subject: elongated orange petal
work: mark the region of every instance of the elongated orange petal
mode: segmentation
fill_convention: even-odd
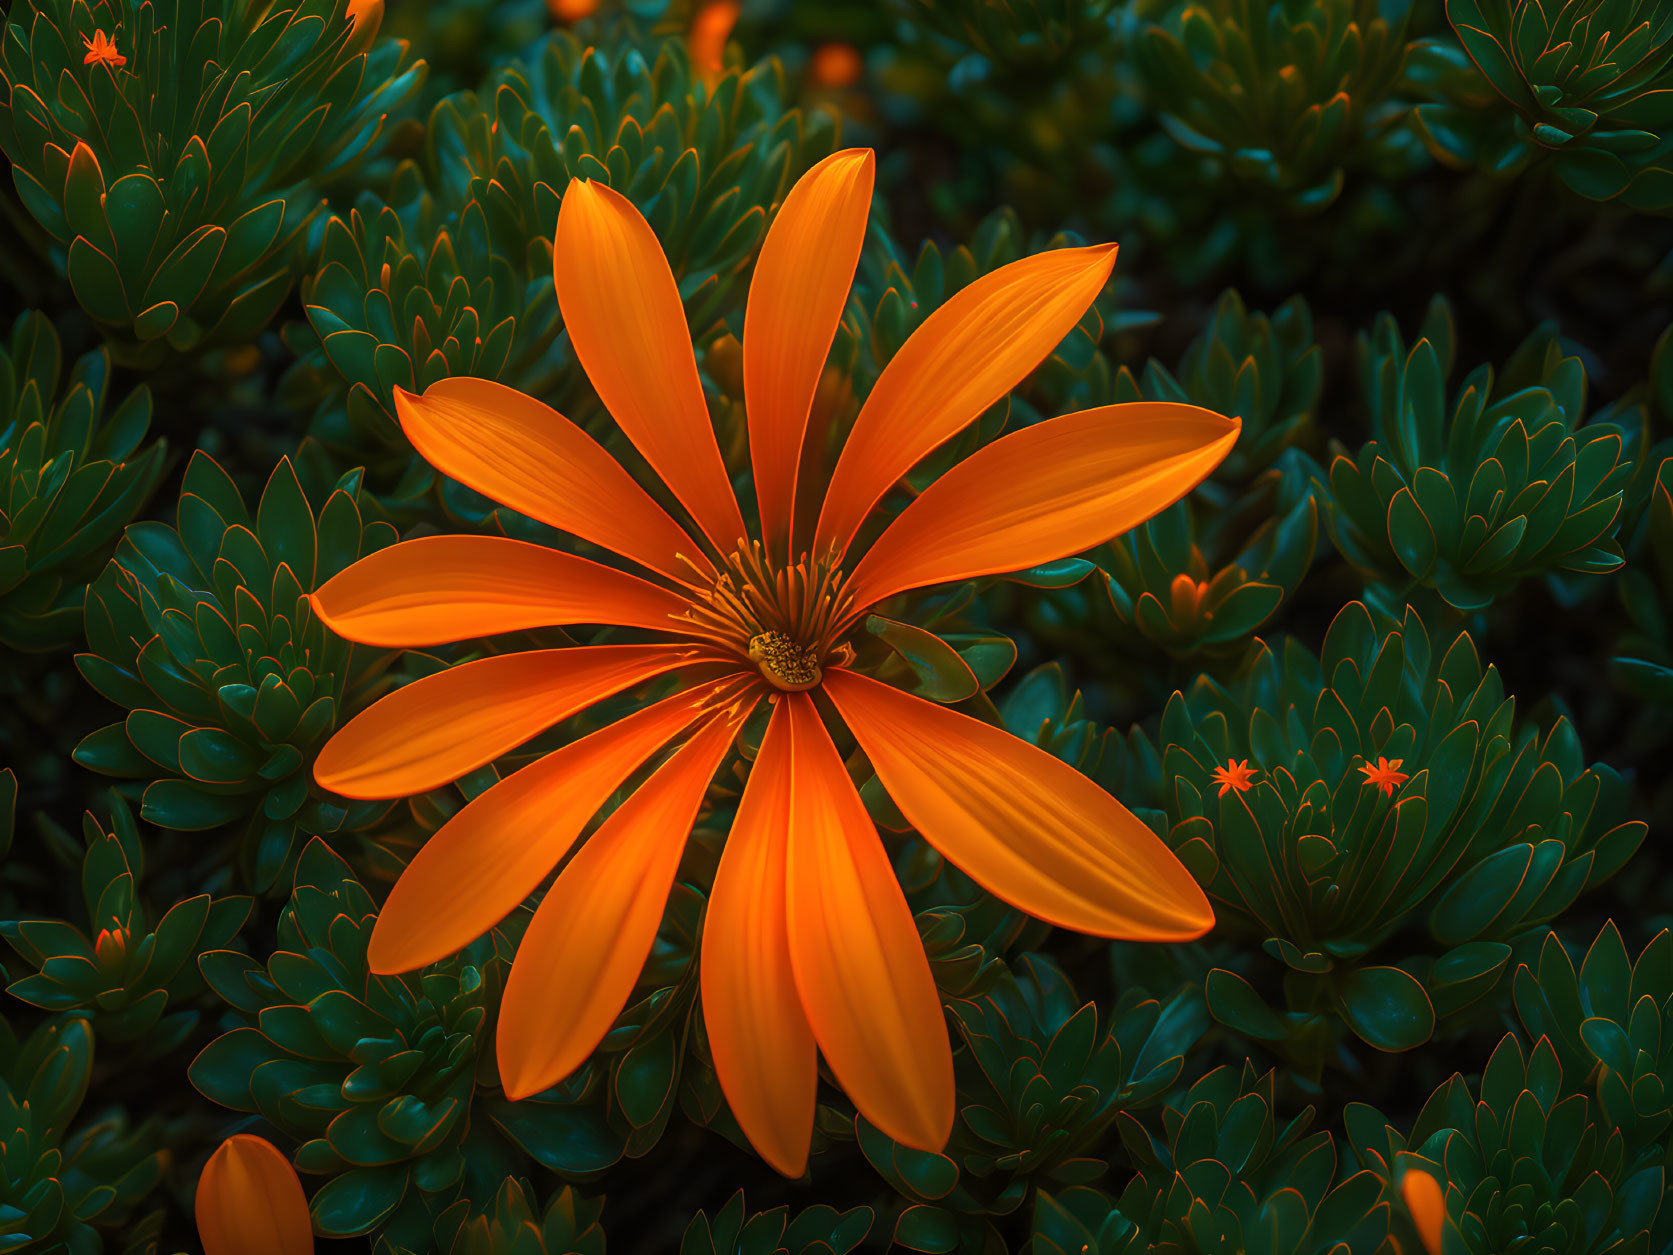
[[[1083,315],[1109,277],[1115,260],[1115,245],[1049,251],[1022,259],[970,283],[929,316],[888,363],[864,404],[838,460],[817,527],[817,549],[846,548],[871,508],[912,466],[994,404],[1053,351]]]
[[[786,878],[790,953],[797,989],[816,1040],[841,1085],[864,1116],[895,1141],[923,1150],[941,1152],[951,1132],[955,1100],[951,1049],[936,987],[911,913],[874,826],[811,700],[801,692],[780,698],[789,708],[791,799]]]
[[[447,957],[493,927],[528,896],[564,856],[589,820],[615,789],[652,754],[700,716],[708,687],[667,698],[550,754],[506,778],[470,802],[428,840],[396,882],[376,922],[367,952],[370,970],[384,975],[407,971]]]
[[[420,679],[384,697],[336,732],[316,758],[314,773],[319,785],[342,796],[361,799],[397,798],[424,792],[455,780],[598,701],[691,661],[685,649],[660,645],[609,645],[523,652],[475,660]]]
[[[538,627],[590,623],[672,630],[688,603],[680,595],[627,573],[547,547],[499,537],[448,535],[407,540],[367,556],[332,578],[311,597],[315,611],[332,631],[348,640],[390,648],[425,646]]]
[[[1222,461],[1237,439],[1241,423],[1195,406],[1164,402],[1135,402],[1092,409],[1045,421],[997,440],[951,468],[908,505],[855,567],[852,587],[856,606],[865,607],[910,588],[1024,568],[1080,552],[1138,525],[1186,495]]]
[[[806,1169],[815,1110],[817,1059],[813,1035],[796,989],[789,951],[786,892],[786,850],[790,818],[790,764],[787,704],[781,701],[775,708],[758,755],[749,776],[718,869],[703,928],[700,973],[703,1014],[718,1079],[739,1127],[765,1160],[786,1177],[799,1178]]]
[[[936,849],[994,895],[1049,923],[1099,936],[1154,941],[1183,940],[1201,936],[1215,921],[1201,888],[1162,841],[1114,798],[1069,765],[1000,729],[848,671],[825,673],[824,687],[902,814]]]
[[[230,1136],[209,1158],[198,1181],[194,1205],[196,1222],[205,1255],[311,1255],[314,1245],[308,1206],[298,1175],[287,1158],[267,1140],[247,1133]]]
[[[1425,1171],[1408,1168],[1402,1177],[1401,1188],[1403,1198],[1428,1255],[1441,1255],[1446,1208],[1444,1191],[1434,1177]]]
[[[711,780],[733,740],[740,720],[734,712],[713,717],[626,799],[560,873],[525,932],[506,985],[497,1035],[497,1059],[506,1096],[521,1099],[557,1084],[588,1058],[624,1007],[655,940],[685,843]]]
[[[420,396],[395,388],[394,399],[403,430],[420,455],[440,472],[521,513],[603,547],[677,580],[689,580],[692,570],[675,555],[683,554],[704,571],[712,569],[695,541],[585,432],[548,406],[509,387],[485,380],[455,377],[436,381]]]
[[[678,287],[653,230],[628,199],[601,183],[572,179],[562,197],[554,247],[554,273],[558,302],[579,362],[614,420],[719,550],[729,553],[744,536],[741,516],[716,442],[695,361]]]
[[[796,472],[813,398],[852,284],[864,238],[875,174],[875,159],[870,149],[849,149],[834,154],[814,166],[788,193],[763,243],[747,302],[743,343],[743,371],[751,456],[764,540],[774,544],[789,533]]]

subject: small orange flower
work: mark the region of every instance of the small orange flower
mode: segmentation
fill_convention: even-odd
[[[688,36],[687,45],[693,66],[706,78],[713,78],[723,70],[725,48],[741,12],[740,0],[710,0],[695,16]]]
[[[1401,1180],[1402,1196],[1421,1240],[1428,1255],[1441,1255],[1444,1224],[1446,1217],[1445,1193],[1433,1176],[1422,1170],[1408,1168]]]
[[[864,69],[864,63],[858,51],[850,44],[842,42],[829,42],[818,47],[812,55],[809,67],[810,77],[816,85],[829,88],[840,88],[850,86],[860,78]]]
[[[547,7],[555,20],[572,24],[592,15],[599,9],[599,0],[547,0]]]
[[[1398,769],[1402,766],[1403,759],[1388,759],[1379,755],[1377,764],[1373,766],[1368,762],[1357,768],[1365,775],[1367,783],[1375,785],[1383,791],[1385,795],[1391,795],[1397,787],[1405,783],[1409,776]]]
[[[83,41],[87,51],[84,57],[84,64],[104,64],[115,67],[120,67],[126,64],[126,57],[119,53],[113,40],[107,36],[103,30],[96,30],[91,38],[83,36]]]
[[[1228,791],[1235,789],[1240,793],[1249,791],[1257,771],[1250,767],[1247,760],[1234,760],[1228,758],[1226,765],[1214,767],[1212,774],[1212,781],[1221,785],[1216,796],[1224,797]]]
[[[312,1255],[314,1244],[308,1204],[299,1179],[289,1160],[267,1140],[250,1134],[238,1134],[226,1139],[208,1160],[199,1179],[194,1204],[196,1222],[205,1255]]]
[[[908,590],[1025,568],[1085,550],[1166,508],[1207,476],[1236,441],[1239,422],[1184,403],[1110,405],[1038,423],[989,444],[930,483],[859,553],[863,523],[905,473],[1006,395],[1074,328],[1111,274],[1114,247],[1068,248],[1030,256],[976,280],[931,314],[888,363],[859,412],[821,495],[796,482],[816,396],[864,240],[876,165],[869,149],[827,157],[790,190],[763,242],[746,306],[740,359],[758,527],[747,526],[714,434],[677,284],[651,227],[627,199],[601,184],[572,180],[562,197],[554,247],[556,297],[576,355],[606,409],[691,520],[680,523],[575,423],[534,399],[489,381],[454,377],[394,398],[405,434],[436,470],[520,512],[620,556],[643,575],[514,539],[465,535],[409,539],[354,564],[314,594],[314,610],[341,637],[390,648],[416,647],[544,626],[604,624],[647,631],[651,641],[497,654],[416,680],[352,719],[326,744],[313,769],[320,785],[345,797],[388,800],[443,787],[599,701],[656,678],[676,678],[678,691],[533,762],[472,800],[426,842],[393,886],[369,941],[368,964],[385,975],[440,961],[492,928],[539,887],[614,793],[668,745],[678,745],[564,865],[524,934],[505,990],[496,1046],[502,1085],[514,1100],[551,1088],[585,1061],[621,1013],[654,942],[688,833],[742,726],[763,700],[772,710],[719,864],[701,940],[700,993],[718,1080],[742,1129],[773,1167],[794,1178],[805,1170],[821,1055],[865,1117],[898,1142],[939,1152],[955,1116],[952,1056],[939,998],[908,904],[825,718],[840,718],[905,818],[943,855],[1004,900],[1051,923],[1105,937],[1157,940],[1196,938],[1214,923],[1206,896],[1164,843],[1106,792],[1059,759],[986,723],[859,674],[848,638],[872,607]]]

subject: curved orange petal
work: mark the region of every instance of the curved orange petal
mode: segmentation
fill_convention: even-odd
[[[951,1050],[939,998],[914,920],[877,832],[811,700],[803,693],[788,693],[780,701],[788,706],[791,800],[786,871],[789,947],[797,989],[817,1042],[835,1076],[861,1113],[891,1138],[918,1149],[940,1152],[950,1136],[955,1100]]]
[[[288,1159],[267,1140],[248,1134],[237,1134],[225,1140],[206,1162],[197,1186],[194,1205],[197,1228],[206,1255],[311,1255],[314,1245],[307,1200],[297,1174]]]
[[[1408,1168],[1401,1179],[1401,1190],[1403,1198],[1428,1255],[1441,1255],[1446,1208],[1444,1191],[1432,1175],[1422,1170]]]
[[[546,405],[511,388],[486,380],[454,377],[435,382],[421,396],[396,388],[393,396],[401,426],[417,452],[443,474],[523,514],[598,545],[679,581],[690,579],[691,569],[676,556],[682,554],[705,571],[713,569],[695,541],[656,503],[608,453],[576,425]]]
[[[685,844],[711,780],[742,722],[735,710],[710,719],[620,805],[559,874],[523,936],[505,988],[495,1050],[506,1096],[521,1099],[559,1083],[587,1059],[625,1006],[656,937]]]
[[[629,200],[601,183],[572,179],[562,197],[554,247],[554,275],[559,306],[576,355],[593,387],[621,429],[720,551],[728,554],[746,534],[716,440],[695,361],[679,291],[655,233]]]
[[[1141,523],[1185,496],[1223,460],[1237,439],[1241,423],[1195,406],[1165,402],[1135,402],[1096,408],[1049,420],[1000,438],[951,468],[902,511],[855,567],[851,586],[856,606],[869,606],[906,589],[1032,566],[1086,550]]]
[[[521,769],[477,797],[432,835],[399,877],[375,923],[367,954],[369,968],[380,975],[404,972],[444,958],[488,931],[524,900],[565,855],[586,824],[617,787],[653,753],[701,716],[711,685],[670,697],[570,744]]]
[[[347,798],[368,799],[402,798],[442,786],[479,767],[587,707],[637,683],[691,662],[688,650],[662,645],[609,645],[521,652],[471,661],[422,678],[386,696],[339,729],[316,757],[314,777],[322,787]]]
[[[1028,913],[1056,925],[1099,936],[1160,942],[1200,937],[1215,921],[1204,892],[1162,841],[1113,797],[1067,764],[1000,729],[848,671],[827,671],[823,685],[901,813],[935,848],[990,892]]]
[[[875,175],[875,157],[870,149],[849,149],[830,155],[812,168],[788,193],[764,241],[749,292],[743,336],[743,375],[752,465],[764,539],[773,544],[789,534],[797,468],[813,398],[851,287],[865,234]]]
[[[778,702],[744,789],[720,862],[703,926],[700,971],[703,1015],[718,1080],[740,1128],[764,1159],[786,1177],[799,1178],[806,1169],[815,1110],[817,1058],[813,1035],[796,989],[789,951],[786,891],[786,848],[790,818],[790,768],[787,702]]]
[[[888,363],[870,393],[843,447],[822,507],[817,532],[817,549],[846,549],[869,511],[890,487],[924,457],[998,401],[1045,358],[1078,322],[1110,276],[1117,250],[1113,245],[1047,251],[1011,263],[963,288],[929,316]]]
[[[590,623],[672,630],[689,603],[676,593],[607,566],[540,545],[492,536],[442,535],[404,541],[363,558],[326,582],[311,598],[315,612],[332,631],[348,640],[390,648],[425,646],[538,627]]]

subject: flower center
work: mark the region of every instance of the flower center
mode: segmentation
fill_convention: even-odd
[[[807,555],[788,565],[772,562],[758,541],[743,541],[720,565],[719,571],[695,597],[684,617],[690,631],[753,664],[770,684],[784,691],[804,691],[820,684],[823,665],[851,661],[852,649],[834,638],[852,600],[834,552],[822,559]]]
[[[754,637],[749,643],[747,653],[749,658],[756,662],[764,677],[776,686],[789,691],[801,691],[815,687],[820,681],[822,672],[813,650],[797,644],[781,632],[770,631]]]

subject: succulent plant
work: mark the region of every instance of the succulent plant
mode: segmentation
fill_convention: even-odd
[[[1303,297],[1286,299],[1270,316],[1248,310],[1235,288],[1223,292],[1206,327],[1192,342],[1181,359],[1176,375],[1151,358],[1137,380],[1124,366],[1115,379],[1115,401],[1150,399],[1196,404],[1242,420],[1240,441],[1214,474],[1218,481],[1242,482],[1271,466],[1286,448],[1311,443],[1323,382],[1322,353],[1315,342],[1312,315]]]
[[[1175,656],[1234,654],[1245,646],[1251,634],[1274,615],[1299,584],[1311,564],[1317,543],[1318,509],[1306,472],[1286,474],[1275,469],[1243,508],[1214,512],[1186,499],[1111,542],[1099,558],[1106,573],[1109,598],[1121,623],[1143,639]]]
[[[933,33],[955,49],[1011,71],[1040,73],[1060,67],[1065,60],[1111,38],[1117,6],[1112,0],[894,0],[904,20]]]
[[[859,1206],[843,1211],[821,1204],[804,1208],[791,1217],[787,1207],[781,1206],[762,1213],[749,1213],[742,1190],[737,1191],[712,1219],[700,1209],[688,1225],[681,1240],[678,1255],[848,1255],[866,1238],[875,1217],[871,1207]]]
[[[78,1012],[91,1018],[103,1039],[117,1044],[140,1042],[142,1051],[161,1055],[178,1045],[197,1022],[197,1012],[177,1009],[164,1017],[170,1003],[201,989],[194,960],[201,951],[224,948],[238,932],[250,910],[250,898],[200,895],[176,903],[155,920],[138,894],[144,871],[144,847],[130,808],[113,794],[109,825],[102,824],[90,811],[84,818],[85,855],[80,876],[88,929],[57,919],[29,918],[0,922],[0,933],[36,971],[10,983],[7,993],[51,1012]]]
[[[1464,378],[1449,406],[1446,384],[1454,363],[1456,338],[1451,310],[1443,298],[1435,298],[1415,344],[1408,350],[1392,317],[1384,315],[1359,343],[1361,378],[1372,425],[1372,440],[1351,456],[1342,451],[1330,465],[1328,527],[1341,553],[1369,577],[1399,588],[1430,587],[1457,610],[1479,610],[1526,578],[1562,572],[1612,572],[1623,560],[1614,535],[1641,425],[1602,415],[1583,425],[1587,376],[1578,358],[1565,356],[1550,328],[1534,333],[1512,356],[1498,380],[1485,364]]]
[[[471,1200],[460,1199],[445,1210],[436,1220],[435,1233],[437,1255],[605,1255],[605,1234],[600,1222],[603,1198],[589,1199],[565,1184],[553,1194],[543,1213],[537,1210],[533,1186],[526,1180],[508,1175],[483,1211],[473,1214]]]
[[[311,759],[345,715],[373,696],[392,655],[355,647],[324,631],[307,595],[356,559],[396,539],[388,523],[363,523],[358,503],[359,472],[344,475],[318,512],[306,498],[287,459],[274,470],[253,514],[224,470],[202,452],[185,469],[176,528],[153,522],[134,524],[88,593],[88,652],[77,657],[78,668],[93,687],[129,714],[90,735],[74,751],[77,763],[123,780],[117,789],[140,800],[142,817],[162,827],[192,831],[245,823],[250,878],[259,890],[272,885],[290,856],[295,834],[329,833],[372,820],[386,807],[329,797],[312,784]]]
[[[1033,1249],[1041,1255],[1136,1255],[1161,1251],[1173,1255],[1317,1255],[1348,1249],[1358,1255],[1393,1255],[1399,1248],[1389,1243],[1389,1212],[1381,1203],[1384,1181],[1371,1171],[1340,1172],[1338,1151],[1328,1132],[1307,1134],[1312,1108],[1284,1122],[1278,1116],[1274,1074],[1258,1076],[1246,1061],[1242,1069],[1223,1067],[1210,1072],[1174,1098],[1163,1111],[1162,1137],[1129,1116],[1120,1120],[1121,1139],[1138,1171],[1116,1201],[1085,1185],[1041,1196],[1034,1215]]]
[[[1237,183],[1297,213],[1315,213],[1329,206],[1343,190],[1345,166],[1370,159],[1363,151],[1399,121],[1405,106],[1391,97],[1401,72],[1405,50],[1403,21],[1389,21],[1374,0],[1284,0],[1273,6],[1246,0],[1210,0],[1206,3],[1169,6],[1162,21],[1145,25],[1133,48],[1166,130],[1186,150],[1208,156]]]
[[[1530,1040],[1547,1039],[1556,1053],[1570,1086],[1595,1094],[1603,1123],[1621,1132],[1628,1154],[1663,1163],[1667,1162],[1669,1133],[1673,1126],[1673,1030],[1673,936],[1665,929],[1656,934],[1633,961],[1616,926],[1610,920],[1587,949],[1578,971],[1555,933],[1548,934],[1535,962],[1518,966],[1514,982],[1516,1010]]]
[[[298,858],[295,888],[278,921],[278,946],[265,965],[236,950],[209,951],[198,960],[205,979],[231,1009],[232,1028],[206,1046],[189,1067],[190,1080],[207,1098],[238,1111],[255,1112],[301,1143],[293,1159],[300,1173],[330,1177],[311,1197],[315,1232],[330,1237],[356,1236],[379,1228],[391,1241],[423,1249],[436,1211],[453,1202],[466,1179],[469,1159],[490,1179],[502,1156],[473,1136],[473,1101],[491,990],[482,965],[498,962],[491,939],[446,963],[402,976],[377,976],[367,970],[366,947],[377,908],[346,864],[317,838]]]
[[[1595,201],[1617,199],[1633,209],[1663,211],[1673,207],[1673,88],[1673,18],[1653,0],[1593,0],[1564,6],[1549,0],[1447,0],[1446,13],[1467,55],[1515,115],[1518,136],[1551,164],[1568,188]],[[1430,132],[1445,137],[1444,120]]]
[[[1408,1136],[1402,1136],[1375,1111],[1356,1103],[1344,1113],[1350,1140],[1363,1163],[1419,1167],[1445,1186],[1446,1221],[1459,1232],[1444,1250],[1469,1255],[1514,1251],[1540,1255],[1597,1255],[1665,1249],[1666,1235],[1656,1223],[1666,1191],[1662,1165],[1637,1162],[1627,1152],[1620,1129],[1610,1128],[1595,1100],[1574,1091],[1550,1040],[1542,1038],[1529,1049],[1508,1033],[1493,1052],[1475,1090],[1457,1073],[1427,1099]]]
[[[109,352],[98,349],[77,360],[61,392],[61,345],[51,322],[40,312],[25,312],[13,323],[9,341],[0,346],[0,650],[32,652],[61,649],[79,638],[87,583],[103,564],[121,529],[141,510],[162,472],[166,446],[161,440],[144,445],[151,416],[150,391],[141,385],[106,415],[111,369]]]
[[[96,1255],[107,1247],[101,1231],[122,1226],[136,1206],[161,1180],[164,1159],[154,1148],[154,1130],[131,1130],[121,1113],[112,1113],[72,1134],[67,1133],[87,1094],[93,1066],[93,1034],[85,1018],[70,1017],[44,1022],[21,1042],[9,1024],[0,1019],[0,1205],[4,1210],[3,1240],[7,1251]]]
[[[301,0],[292,8],[253,7],[231,0],[147,0],[132,6],[111,1],[30,0],[12,9],[0,59],[0,148],[11,158],[22,201],[62,250],[56,256],[85,311],[136,358],[154,362],[162,345],[184,350],[211,343],[239,343],[260,330],[283,300],[300,259],[302,234],[321,203],[319,191],[365,158],[388,117],[418,87],[424,70],[393,40],[372,46],[348,15],[349,0]],[[113,62],[82,56],[84,39],[97,33],[119,50]]]
[[[1219,937],[1256,940],[1282,976],[1283,1006],[1276,1011],[1242,974],[1218,968],[1204,986],[1215,1018],[1278,1052],[1309,1079],[1339,1053],[1332,1026],[1339,1021],[1376,1049],[1399,1051],[1428,1041],[1438,1018],[1459,1014],[1496,988],[1511,954],[1508,942],[1547,922],[1625,863],[1645,837],[1645,824],[1621,820],[1624,789],[1609,767],[1585,767],[1574,731],[1562,720],[1547,733],[1518,722],[1495,668],[1483,669],[1469,636],[1461,634],[1438,656],[1416,612],[1384,632],[1357,602],[1336,616],[1317,659],[1292,639],[1279,657],[1258,642],[1227,686],[1205,677],[1167,703],[1156,744],[1140,730],[1131,737],[1128,788],[1133,801],[1147,789],[1152,820],[1215,903]]]
[[[1095,1004],[1080,1004],[1062,971],[1042,956],[1025,955],[979,996],[951,1003],[955,1023],[967,1051],[959,1059],[959,1091],[964,1104],[945,1154],[931,1154],[898,1145],[862,1119],[858,1122],[860,1146],[876,1170],[912,1204],[896,1221],[895,1242],[919,1251],[979,1249],[985,1234],[996,1238],[992,1217],[1013,1213],[1027,1201],[1032,1186],[1080,1183],[1101,1173],[1108,1130],[1120,1114],[1156,1106],[1177,1079],[1207,1025],[1198,990],[1187,986],[1163,1004],[1136,988],[1123,994],[1102,1022]]]

